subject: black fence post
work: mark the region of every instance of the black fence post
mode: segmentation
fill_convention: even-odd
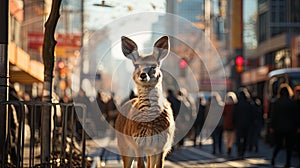
[[[9,83],[8,76],[8,55],[7,51],[8,45],[8,17],[9,1],[7,0],[1,0],[0,3],[0,34],[0,101],[8,101],[8,87]],[[0,106],[0,145],[1,143],[0,150],[0,166],[4,168],[5,162],[6,164],[7,157],[5,153],[5,146],[7,134],[6,127],[7,129],[7,110],[8,110],[6,105],[2,106]]]

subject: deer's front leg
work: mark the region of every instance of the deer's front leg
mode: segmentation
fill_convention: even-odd
[[[143,157],[137,157],[137,167],[140,168],[145,168],[145,166],[144,162]]]
[[[148,166],[150,166],[147,168],[163,168],[164,164],[164,160],[163,153],[158,153],[160,154],[157,154],[150,156],[148,162],[149,162]]]
[[[126,168],[131,168],[131,167],[134,157],[124,156],[122,156],[123,163],[123,167]]]

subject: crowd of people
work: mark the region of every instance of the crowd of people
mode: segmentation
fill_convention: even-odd
[[[274,149],[272,157],[272,164],[274,165],[277,154],[282,148],[286,149],[286,167],[290,166],[291,155],[293,151],[300,152],[300,121],[299,117],[300,101],[300,94],[292,90],[288,85],[285,84],[279,87],[279,93],[275,99],[273,99],[269,106],[269,112],[264,112],[262,101],[258,98],[252,96],[246,88],[241,88],[236,92],[227,92],[225,100],[223,102],[219,94],[212,94],[210,98],[205,101],[202,97],[195,101],[188,96],[184,91],[180,90],[175,94],[170,88],[166,93],[168,102],[170,102],[176,124],[177,133],[181,136],[180,131],[185,135],[178,140],[174,139],[177,143],[176,147],[184,146],[184,139],[188,137],[194,141],[194,146],[202,146],[201,136],[201,132],[204,126],[205,121],[210,111],[217,111],[221,109],[222,114],[219,120],[215,118],[216,126],[211,134],[212,144],[212,154],[220,154],[224,152],[230,157],[236,157],[244,159],[246,151],[251,152],[258,153],[260,149],[258,144],[264,129],[268,129],[273,138]],[[194,122],[191,130],[187,133],[185,127],[190,122]],[[135,98],[133,90],[128,99]],[[266,113],[268,114],[268,118],[264,118]],[[194,108],[197,103],[199,108]],[[179,114],[186,111],[186,114]],[[200,142],[196,139],[200,137]],[[180,121],[183,119],[188,121]],[[266,121],[269,122],[268,127]],[[215,110],[210,110],[211,107]]]
[[[212,153],[217,154],[225,152],[230,157],[234,155],[240,158],[244,158],[246,151],[259,152],[259,141],[261,134],[263,128],[267,128],[267,132],[271,135],[274,148],[271,163],[274,165],[276,161],[276,157],[281,149],[286,149],[286,167],[290,167],[290,162],[293,150],[297,152],[299,157],[300,149],[300,97],[299,88],[294,88],[294,91],[288,84],[283,84],[279,86],[278,95],[272,99],[269,105],[269,111],[264,113],[261,99],[251,97],[249,91],[245,88],[240,88],[237,93],[233,92],[227,92],[225,102],[217,95],[212,94],[208,101],[201,97],[196,101],[188,96],[182,89],[175,94],[170,88],[166,93],[167,99],[171,104],[173,111],[174,119],[177,119],[176,126],[178,130],[182,129],[184,134],[186,123],[190,122],[194,123],[188,135],[194,142],[194,146],[202,146],[201,133],[206,119],[209,114],[211,108],[222,110],[221,118],[215,120],[216,126],[212,132],[211,137],[213,142],[212,147]],[[104,119],[113,127],[117,116],[119,112],[117,106],[116,99],[113,93],[104,99],[100,91],[95,99]],[[90,106],[90,100],[82,90],[78,96],[77,101],[86,104]],[[128,97],[123,103],[129,100],[137,97],[132,90]],[[179,147],[184,145],[185,135],[177,142]],[[63,97],[60,103],[67,103],[71,101],[68,97]],[[185,114],[178,118],[180,111],[189,111]],[[197,139],[200,135],[200,140],[199,145]],[[266,113],[268,114],[268,118],[264,118]],[[233,148],[235,148],[236,154],[233,153]],[[88,113],[93,110],[87,109]],[[24,100],[29,99],[24,96]],[[40,126],[40,121],[36,125]],[[181,121],[182,118],[187,121]],[[198,108],[194,107],[198,104]],[[78,124],[77,128],[81,128]]]
[[[244,158],[246,151],[255,152],[255,153],[259,152],[259,140],[261,136],[262,129],[266,128],[271,135],[274,148],[271,164],[275,164],[277,154],[282,149],[286,149],[286,167],[290,166],[291,157],[293,150],[297,152],[299,157],[300,149],[300,110],[300,103],[299,94],[295,92],[295,94],[288,84],[282,84],[279,88],[278,96],[270,102],[268,114],[268,118],[264,118],[263,106],[260,99],[251,97],[249,91],[245,88],[240,88],[237,93],[232,92],[228,92],[224,103],[213,94],[209,100],[209,103],[203,104],[201,98],[200,100],[197,117],[194,128],[195,132],[194,145],[197,146],[196,139],[199,135],[205,120],[209,112],[210,104],[213,104],[214,108],[217,106],[222,107],[222,116],[216,125],[211,135],[213,143],[212,146],[212,154],[223,153],[223,145],[225,145],[225,151],[228,156],[232,156],[232,148],[235,147],[237,152],[235,155],[239,158]],[[266,127],[265,121],[269,122],[268,127]],[[201,146],[201,141],[199,145]]]

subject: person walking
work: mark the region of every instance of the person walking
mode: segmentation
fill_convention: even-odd
[[[233,117],[233,122],[235,126],[236,130],[236,142],[238,150],[238,157],[243,160],[246,149],[248,141],[249,127],[250,129],[252,122],[253,124],[254,116],[254,105],[253,105],[249,91],[245,88],[241,88],[239,92],[237,105],[235,107]]]
[[[193,137],[194,146],[197,146],[197,137],[201,135],[200,134],[201,131],[205,120],[205,104],[203,98],[200,97],[199,100],[199,104],[197,116],[195,121],[193,125],[194,133],[194,139]],[[202,140],[200,136],[200,138],[199,146],[201,147],[202,145],[201,140]]]
[[[102,93],[99,91],[97,94],[96,100],[98,105],[98,107],[103,117],[106,118],[108,114],[107,109],[107,104],[105,102],[102,97]]]
[[[248,138],[249,136],[249,140],[248,149],[251,153],[252,152],[258,153],[259,147],[259,141],[261,130],[263,126],[264,122],[263,115],[263,108],[261,102],[262,101],[258,98],[257,97],[254,101],[255,110],[254,113],[254,120],[252,125],[250,128]]]
[[[111,95],[110,99],[107,101],[106,106],[107,113],[106,120],[111,127],[114,128],[115,128],[115,122],[119,113],[117,106],[117,102],[116,101],[114,92],[112,92]],[[109,135],[111,139],[112,140],[116,138],[116,135],[115,130],[111,129],[109,129],[110,131],[109,130]]]
[[[178,144],[180,148],[180,146],[184,146],[185,139],[191,135],[193,129],[191,129],[189,128],[187,123],[191,123],[193,120],[193,118],[196,118],[196,109],[195,104],[193,100],[188,94],[186,90],[187,89],[182,88],[178,91],[177,95],[177,99],[180,101],[180,110],[182,113],[178,119],[182,124],[181,127],[182,133],[185,134],[179,142]],[[184,132],[186,131],[190,131],[186,134]],[[189,129],[191,130],[188,130]]]
[[[225,107],[224,105],[223,113],[223,117],[224,121],[223,126],[224,135],[224,139],[226,150],[227,155],[229,156],[231,155],[232,147],[235,141],[236,136],[235,131],[235,129],[233,121],[233,115],[234,107],[237,102],[237,100],[236,96],[234,92],[228,92],[226,98]]]
[[[109,124],[106,119],[107,119],[108,113],[107,108],[107,104],[106,104],[103,92],[100,92],[100,90],[97,94],[96,101],[97,103],[95,108],[98,108],[94,111],[96,112],[94,119],[94,125],[96,125],[97,131],[97,136],[104,137],[109,125],[107,124]]]
[[[297,122],[297,109],[296,102],[291,99],[292,94],[293,94],[291,89],[289,85],[284,83],[280,85],[279,90],[279,95],[277,99],[272,105],[273,107],[271,113],[271,130],[274,134],[275,140],[275,147],[272,156],[271,164],[274,166],[275,164],[275,160],[278,153],[285,144],[286,152],[286,161],[285,168],[290,167],[291,158],[292,154],[292,150],[295,143],[296,134],[298,127]]]
[[[109,124],[113,127],[115,126],[115,122],[116,118],[119,113],[119,112],[116,105],[115,95],[112,91],[110,99],[107,101],[106,106],[107,115],[106,119]]]
[[[167,100],[171,103],[171,107],[173,111],[173,115],[175,121],[179,113],[181,103],[176,97],[174,93],[171,89],[168,89],[167,92]]]
[[[179,148],[183,143],[183,139],[184,135],[182,135],[183,130],[182,127],[184,127],[184,123],[182,122],[181,121],[181,117],[177,118],[179,114],[181,107],[181,103],[175,95],[173,91],[174,90],[168,89],[167,92],[167,99],[170,104],[171,104],[171,108],[173,112],[173,116],[176,123],[176,128],[174,140],[174,141],[179,143],[172,147],[172,150]]]
[[[213,149],[212,154],[217,154],[217,148],[220,154],[222,154],[222,150],[223,136],[223,117],[222,115],[217,124],[217,125],[212,133],[213,145]],[[210,103],[207,107],[208,110],[211,105],[213,109],[214,108],[215,109],[211,111],[213,112],[217,112],[217,109],[222,109],[222,103],[220,99],[219,95],[212,95],[211,100],[208,102]]]
[[[76,103],[85,105],[86,108],[76,108],[75,106],[76,114],[77,114],[75,120],[76,139],[79,143],[80,142],[82,141],[82,137],[83,129],[81,122],[83,120],[84,114],[85,113],[86,118],[88,118],[93,117],[90,112],[92,111],[91,108],[91,103],[89,98],[86,94],[86,92],[82,89],[80,89],[77,97],[74,98]]]
[[[296,102],[298,111],[297,114],[297,122],[298,120],[297,127],[298,127],[297,132],[296,144],[298,155],[298,165],[299,163],[298,167],[300,168],[300,110],[299,112],[300,106],[300,86],[296,86],[294,89],[294,98]]]

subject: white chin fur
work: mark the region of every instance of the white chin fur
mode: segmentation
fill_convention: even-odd
[[[148,77],[145,79],[143,79],[139,77],[138,80],[142,82],[147,82],[151,79]]]

